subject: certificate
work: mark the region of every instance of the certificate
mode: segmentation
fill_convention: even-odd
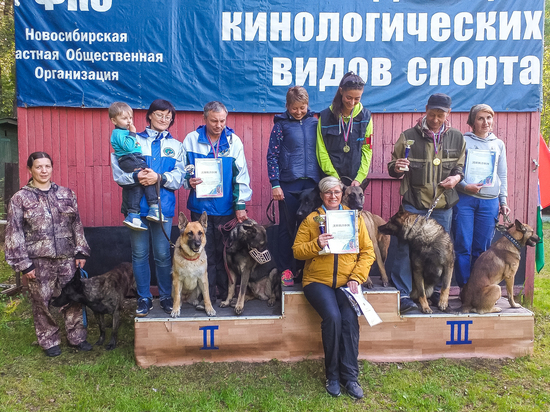
[[[334,237],[328,241],[329,248],[332,253],[336,254],[359,253],[359,247],[357,227],[357,216],[355,210],[330,210],[326,212],[326,227],[327,233],[331,234]]]
[[[469,184],[474,184],[481,183],[487,187],[493,187],[497,164],[496,159],[496,152],[487,150],[470,149],[467,151],[464,181]]]
[[[218,198],[223,196],[223,182],[222,163],[222,159],[195,159],[195,176],[202,179],[202,183],[196,186],[195,190],[197,198]]]
[[[383,322],[372,306],[366,299],[360,285],[358,289],[358,293],[353,294],[348,286],[339,288],[345,292],[348,297],[354,300],[357,306],[365,317],[367,321],[371,327]]]

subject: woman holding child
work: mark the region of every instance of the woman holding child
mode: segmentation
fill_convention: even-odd
[[[299,200],[291,192],[297,192],[315,187],[322,176],[315,154],[317,119],[308,107],[309,97],[305,88],[298,86],[289,88],[286,97],[286,111],[282,114],[275,115],[273,128],[271,133],[267,155],[268,176],[272,187],[272,199],[279,201],[279,229],[278,234],[279,256],[279,269],[282,274],[282,281],[285,286],[290,286],[294,283],[293,279],[297,269],[301,269],[299,262],[295,261],[292,252],[292,246],[296,229],[296,213],[299,207]]]
[[[79,214],[75,194],[69,189],[52,183],[53,161],[46,152],[34,152],[28,157],[27,168],[32,177],[27,184],[11,198],[8,209],[5,250],[6,261],[14,270],[25,275],[28,281],[29,293],[38,343],[48,357],[54,357],[61,354],[59,329],[49,310],[49,301],[54,295],[58,295],[63,287],[73,278],[77,266],[83,267],[90,253],[90,249],[85,239],[83,227]],[[93,348],[86,340],[87,334],[83,324],[82,306],[78,304],[70,304],[63,312],[66,333],[69,344],[83,351],[88,351]]]
[[[172,308],[171,287],[171,259],[169,242],[164,235],[162,228],[170,236],[175,208],[175,190],[180,189],[185,174],[184,169],[182,143],[175,139],[168,130],[174,123],[176,112],[174,106],[166,100],[157,99],[150,106],[146,114],[147,128],[142,132],[135,135],[148,168],[125,173],[121,168],[115,152],[110,156],[114,181],[123,187],[138,183],[145,187],[154,186],[160,178],[160,204],[162,213],[159,217],[162,223],[149,218],[150,207],[145,196],[141,198],[139,217],[142,224],[147,230],[131,230],[130,235],[134,276],[136,280],[138,299],[136,316],[141,317],[147,316],[153,305],[150,291],[151,271],[149,264],[149,249],[151,240],[159,291],[161,308],[167,313],[171,313]],[[126,203],[123,199],[122,212],[128,214]]]
[[[341,287],[347,286],[353,294],[361,290],[361,285],[366,281],[371,266],[375,259],[372,243],[363,220],[359,215],[357,222],[359,253],[338,254],[320,253],[332,238],[331,234],[320,232],[320,224],[314,220],[318,215],[325,215],[327,211],[348,209],[341,204],[344,185],[337,178],[330,176],[321,180],[319,186],[323,205],[307,217],[300,225],[293,248],[295,259],[306,260],[305,264],[302,284],[305,297],[321,317],[322,339],[325,357],[326,389],[330,395],[336,397],[340,395],[340,385],[344,387],[351,397],[358,399],[363,397],[363,391],[358,382],[359,369],[358,360],[359,330],[358,316]]]

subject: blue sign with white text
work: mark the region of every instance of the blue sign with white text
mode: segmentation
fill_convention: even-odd
[[[146,108],[156,97],[171,100],[178,110],[200,111],[207,101],[220,100],[233,112],[280,112],[289,86],[304,85],[310,96],[310,107],[318,110],[329,105],[343,74],[351,70],[362,76],[366,83],[362,102],[373,112],[422,112],[428,96],[436,92],[448,93],[453,99],[453,111],[467,111],[475,103],[487,103],[497,111],[537,111],[541,109],[544,0],[355,0],[343,2],[321,0],[267,0],[263,1],[217,0],[202,2],[183,0],[26,0],[15,0],[15,15],[18,101],[19,106],[107,107],[114,101],[124,101],[136,108]]]

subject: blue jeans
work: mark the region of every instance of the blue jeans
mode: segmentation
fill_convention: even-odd
[[[399,239],[391,274],[391,279],[395,286],[400,292],[400,298],[409,297],[412,290],[412,272],[410,262],[409,242]],[[431,217],[444,227],[445,231],[450,233],[453,213],[452,214],[452,209],[436,209],[432,212]],[[428,210],[426,209],[417,209],[413,206],[407,203],[403,203],[403,208],[407,211],[425,216]]]
[[[358,360],[359,328],[358,316],[351,306],[347,297],[343,291],[338,288],[334,289],[326,285],[313,282],[303,288],[303,292],[306,298],[322,319],[321,325],[322,337],[325,359],[326,378],[332,380],[357,381],[359,372]]]
[[[471,268],[479,256],[490,247],[495,231],[495,226],[498,221],[499,203],[499,198],[489,199],[481,199],[465,194],[459,193],[460,201],[453,207],[453,225],[454,245],[456,257],[454,269],[456,279],[458,286],[463,287],[469,279]]]
[[[129,229],[132,253],[132,260],[134,275],[136,281],[138,298],[153,298],[150,291],[151,277],[151,273],[149,262],[150,238],[152,241],[152,246],[159,292],[161,300],[171,297],[172,281],[171,275],[172,267],[170,248],[169,243],[163,233],[160,223],[149,221],[141,216],[141,221],[148,227],[148,231],[138,231]],[[172,225],[172,218],[164,217],[169,222],[163,223],[166,233],[170,236]]]

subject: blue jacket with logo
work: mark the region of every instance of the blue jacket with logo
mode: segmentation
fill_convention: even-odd
[[[195,190],[191,189],[187,178],[184,182],[184,186],[190,190],[187,206],[190,211],[200,213],[206,211],[208,215],[217,216],[230,216],[235,210],[245,210],[245,202],[250,201],[252,194],[246,160],[244,154],[244,148],[240,139],[231,128],[226,127],[215,145],[219,144],[218,157],[222,162],[223,186],[223,197],[215,198],[197,198]],[[197,159],[215,158],[213,149],[206,134],[206,126],[202,125],[186,136],[183,143],[185,163],[194,165]]]
[[[162,175],[160,192],[161,202],[161,207],[163,215],[170,218],[174,216],[175,206],[175,190],[180,188],[185,177],[184,164],[184,153],[182,143],[177,140],[167,131],[160,133],[148,128],[143,132],[136,134],[136,139],[140,146],[149,168]],[[139,172],[128,173],[124,172],[120,169],[116,155],[111,152],[111,166],[115,182],[121,186],[130,185],[139,183],[137,176]],[[146,216],[149,208],[144,195],[140,203],[140,212],[141,216]],[[122,209],[122,213],[127,214],[125,203],[123,199]]]

